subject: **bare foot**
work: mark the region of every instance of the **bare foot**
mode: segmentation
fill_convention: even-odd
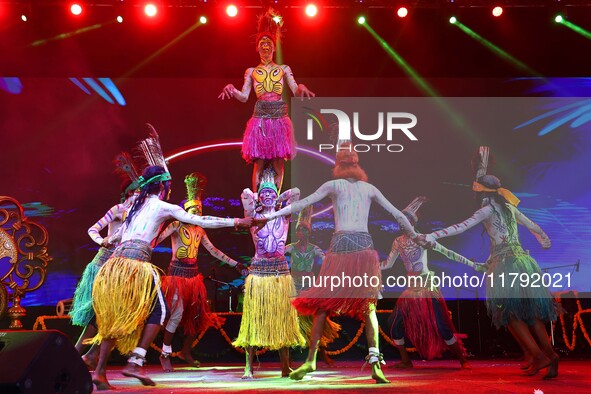
[[[470,370],[472,369],[472,367],[468,360],[464,359],[462,360],[461,361],[460,359],[461,369]]]
[[[82,360],[85,364],[87,367],[89,371],[94,371],[96,367],[98,361],[96,357],[87,353],[87,354],[81,356]]]
[[[106,376],[97,376],[92,379],[93,384],[96,386],[97,391],[115,390],[115,386],[111,386],[106,378]]]
[[[394,363],[394,368],[401,369],[409,369],[414,367],[412,363],[413,362],[402,362],[402,361],[395,364]]]
[[[556,355],[552,358],[550,365],[546,374],[543,378],[545,380],[555,378],[558,376],[558,371],[559,357],[560,356]]]
[[[520,367],[521,370],[525,370],[524,371],[529,369],[533,363],[533,358],[527,358],[524,363],[521,364]]]
[[[282,368],[281,378],[289,377],[291,372],[294,371],[290,368],[288,367],[286,368]]]
[[[165,373],[166,372],[173,372],[174,370],[170,359],[170,355],[168,353],[166,356],[162,354],[159,357],[161,365]]]
[[[321,359],[329,366],[334,366],[335,363],[333,359],[331,359],[327,353],[325,348],[323,347],[321,347],[319,352],[320,352]]]
[[[134,363],[128,363],[121,372],[124,376],[137,378],[144,386],[154,386],[157,384],[147,376],[144,371],[143,368]]]
[[[552,361],[544,355],[540,355],[542,356],[535,357],[533,362],[530,368],[524,372],[526,376],[532,376],[536,374],[542,369],[547,367],[550,366],[550,365]]]
[[[300,367],[293,371],[289,374],[290,379],[295,380],[301,380],[307,373],[312,372],[316,370],[316,365],[311,362],[305,362],[305,363],[300,366]]]
[[[200,367],[200,362],[197,360],[193,359],[192,355],[191,355],[190,351],[186,352],[187,351],[182,351],[176,356],[180,359],[184,361],[192,367],[196,367],[196,368]]]
[[[380,362],[376,362],[372,364],[372,372],[371,376],[376,382],[378,384],[391,383],[385,377],[381,369],[381,367]]]
[[[252,371],[248,369],[245,369],[243,376],[242,375],[241,379],[246,380],[250,380],[254,379],[254,377]]]

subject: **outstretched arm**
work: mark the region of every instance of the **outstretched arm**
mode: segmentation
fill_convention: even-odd
[[[197,225],[201,227],[208,228],[237,227],[250,227],[253,221],[252,218],[223,218],[212,216],[201,216],[189,214],[180,207],[168,203],[170,216],[181,222]]]
[[[461,255],[451,250],[446,248],[442,245],[437,242],[435,242],[434,250],[442,254],[449,259],[469,266],[477,270],[481,264],[476,264],[472,261]]]
[[[489,205],[482,208],[477,211],[469,218],[461,223],[455,224],[444,229],[436,231],[428,235],[436,239],[455,235],[460,234],[475,226],[490,216],[493,212],[493,208]]]
[[[518,223],[523,225],[527,227],[529,231],[533,234],[544,249],[549,249],[551,246],[551,241],[545,232],[541,229],[542,228],[526,216],[516,208],[511,208],[514,210],[516,219]]]
[[[243,86],[241,90],[236,89],[233,84],[229,84],[225,86],[222,92],[218,97],[223,100],[228,99],[234,98],[239,101],[244,103],[248,100],[252,85],[252,81],[251,76],[253,68],[248,68],[245,73]]]
[[[303,199],[296,201],[273,213],[266,217],[269,221],[277,217],[290,215],[293,213],[301,211],[302,209],[319,201],[326,197],[331,193],[333,189],[331,181],[325,183],[321,186],[313,193],[307,197]]]
[[[308,89],[305,85],[301,84],[297,84],[294,78],[293,73],[290,67],[284,64],[283,68],[286,81],[288,85],[294,96],[299,97],[305,97],[309,98],[311,97],[315,97],[315,94]]]
[[[118,218],[119,204],[109,209],[106,214],[88,229],[88,234],[93,241],[99,245],[104,246],[103,244],[104,238],[100,235],[100,231],[109,225],[113,221]]]
[[[408,220],[405,215],[390,203],[377,188],[374,188],[374,194],[373,199],[387,211],[394,216],[395,219],[398,223],[403,231],[413,240],[417,239],[418,235],[415,231],[413,227]]]

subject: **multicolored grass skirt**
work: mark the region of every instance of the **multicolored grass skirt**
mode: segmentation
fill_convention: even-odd
[[[233,346],[245,348],[249,346],[266,348],[270,350],[276,350],[287,347],[304,346],[306,342],[300,331],[297,313],[290,303],[291,299],[296,293],[285,256],[275,258],[253,258],[250,267],[250,272],[245,281],[245,292],[242,319],[238,338],[233,342]]]
[[[293,300],[293,304],[301,315],[315,315],[319,309],[325,311],[331,316],[340,315],[362,318],[370,311],[370,305],[375,305],[382,285],[378,254],[373,248],[373,242],[369,233],[349,232],[338,232],[333,235],[330,248],[322,265],[319,275],[314,278],[311,287],[301,292],[297,298]],[[334,286],[339,278],[341,280],[339,286]]]
[[[96,276],[92,295],[98,328],[98,333],[89,343],[98,344],[105,338],[116,339],[116,346],[122,354],[130,353],[137,345],[146,320],[154,307],[154,302],[161,284],[158,268],[149,263],[151,258],[151,244],[141,241],[132,240],[121,243],[115,250],[113,254],[101,268]]]
[[[276,159],[292,160],[295,156],[296,148],[293,126],[287,111],[287,104],[282,101],[270,101],[258,100],[255,105],[253,116],[248,120],[244,134],[242,148],[242,157],[247,163],[251,163],[257,159],[263,159],[267,160]]]
[[[92,303],[92,293],[94,280],[99,270],[102,266],[110,257],[113,253],[115,249],[101,247],[91,262],[87,265],[77,286],[74,295],[71,309],[69,313],[71,318],[72,324],[83,327],[87,326],[95,315]]]
[[[203,281],[203,276],[199,273],[197,264],[195,259],[191,262],[185,261],[190,259],[183,259],[182,261],[176,260],[172,260],[169,266],[167,276],[162,277],[162,290],[166,299],[168,307],[173,307],[173,299],[176,291],[178,294],[178,298],[182,300],[183,309],[183,313],[180,324],[184,331],[185,335],[195,336],[214,324],[209,308],[206,288]]]
[[[519,243],[497,245],[491,248],[491,255],[488,262],[489,266],[487,279],[486,300],[488,313],[496,327],[507,326],[511,319],[519,319],[530,325],[537,319],[546,322],[557,320],[557,308],[553,297],[548,289],[542,285],[540,280],[537,287],[531,286],[523,286],[519,278],[520,274],[526,275],[531,285],[533,277],[539,276],[541,279],[542,273],[537,263],[528,253],[524,251]],[[516,275],[518,275],[516,280],[512,283]]]

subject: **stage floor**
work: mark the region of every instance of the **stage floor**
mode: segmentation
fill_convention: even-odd
[[[292,381],[287,378],[280,378],[279,364],[266,362],[259,364],[255,375],[256,379],[247,381],[241,380],[243,365],[232,364],[212,365],[207,364],[197,369],[175,365],[176,371],[171,373],[163,373],[159,365],[148,365],[148,372],[158,386],[152,387],[143,387],[137,380],[122,376],[120,372],[121,368],[109,366],[108,379],[118,392],[131,393],[147,393],[231,392],[252,393],[273,391],[277,392],[292,391],[312,391],[316,393],[337,390],[348,392],[375,391],[404,393],[409,392],[424,393],[528,393],[532,394],[555,393],[591,393],[591,377],[586,369],[591,368],[591,360],[581,361],[561,361],[558,378],[548,381],[542,380],[543,373],[530,377],[522,375],[518,362],[508,361],[471,361],[473,370],[461,370],[457,361],[452,360],[427,361],[414,361],[415,368],[407,370],[399,370],[392,367],[392,363],[384,368],[385,374],[392,384],[376,385],[370,377],[370,369],[366,366],[362,372],[362,362],[339,362],[332,368],[320,363],[317,371],[308,375],[301,381]]]

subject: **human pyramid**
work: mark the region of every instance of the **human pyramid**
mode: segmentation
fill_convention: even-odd
[[[247,122],[242,148],[243,159],[254,165],[251,188],[242,190],[243,218],[222,218],[202,215],[201,197],[207,180],[197,171],[186,176],[187,197],[182,207],[168,203],[171,179],[156,131],[150,126],[149,136],[138,144],[142,163],[125,152],[117,156],[116,166],[127,180],[122,186],[123,202],[112,207],[89,231],[90,237],[102,247],[85,270],[75,294],[71,315],[73,323],[85,327],[76,347],[81,354],[85,343],[94,345],[82,358],[92,371],[97,390],[112,390],[106,375],[107,360],[114,347],[130,357],[122,375],[138,379],[144,385],[156,385],[143,370],[147,349],[164,327],[164,337],[160,361],[164,370],[171,372],[172,337],[180,326],[186,338],[179,356],[196,368],[200,363],[191,357],[191,346],[198,334],[216,322],[207,305],[207,295],[197,263],[197,250],[201,243],[213,256],[246,276],[243,314],[239,333],[233,344],[247,351],[243,379],[254,379],[253,363],[256,347],[279,351],[282,376],[297,380],[316,370],[317,352],[337,337],[339,326],[329,319],[333,316],[353,316],[364,321],[371,376],[377,383],[389,383],[382,370],[383,357],[379,349],[379,331],[376,306],[382,287],[381,281],[354,288],[345,286],[334,289],[301,286],[296,272],[311,272],[316,258],[322,260],[318,277],[363,276],[381,278],[381,270],[390,268],[399,255],[409,275],[427,278],[424,286],[408,289],[401,296],[390,320],[392,337],[402,356],[397,368],[413,367],[404,345],[406,336],[426,359],[437,357],[448,347],[458,357],[462,368],[470,368],[463,346],[457,338],[441,293],[430,284],[426,250],[432,248],[449,258],[487,272],[513,271],[538,272],[540,267],[520,247],[516,223],[521,223],[534,233],[544,248],[551,245],[546,233],[517,210],[514,197],[493,175],[487,175],[488,148],[481,148],[475,187],[483,207],[465,222],[425,235],[416,233],[417,212],[426,199],[420,196],[402,211],[398,210],[368,179],[349,141],[341,141],[332,178],[302,200],[296,187],[281,193],[285,161],[294,159],[296,149],[293,128],[282,95],[285,85],[298,97],[314,97],[314,93],[295,81],[290,67],[273,62],[281,25],[272,19],[276,16],[270,11],[260,18],[256,43],[261,63],[247,70],[241,91],[229,83],[218,97],[246,102],[252,89],[257,97],[253,117]],[[526,374],[531,375],[548,366],[547,379],[558,375],[558,359],[549,342],[543,323],[557,318],[550,292],[537,289],[535,294],[499,294],[489,286],[487,306],[496,326],[508,326],[527,356]],[[310,212],[301,216],[296,230],[298,241],[286,246],[291,215],[306,210],[326,197],[332,201],[335,229],[327,254],[307,241],[312,228]],[[491,240],[492,252],[488,264],[476,264],[439,244],[436,239],[460,233],[482,222]],[[226,256],[210,242],[204,228],[249,228],[256,251],[248,267]],[[374,201],[392,215],[400,229],[387,260],[381,263],[368,230],[369,209]],[[166,276],[150,263],[152,248],[170,236],[173,254]],[[309,346],[307,360],[296,370],[290,369],[289,348]],[[106,238],[99,234],[104,228],[109,229]]]

